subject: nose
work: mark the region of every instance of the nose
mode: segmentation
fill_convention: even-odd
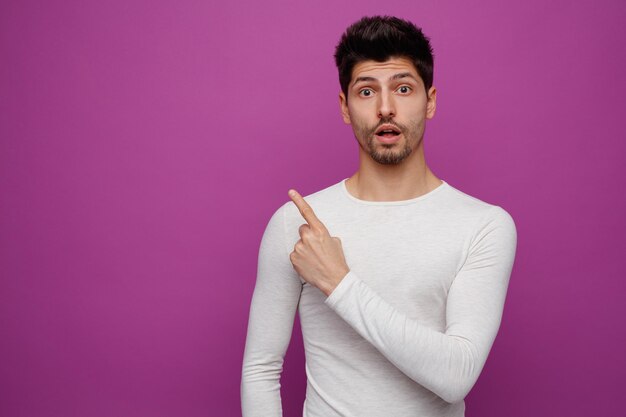
[[[389,93],[383,93],[379,94],[378,113],[378,118],[386,118],[395,116],[395,104],[392,95]]]

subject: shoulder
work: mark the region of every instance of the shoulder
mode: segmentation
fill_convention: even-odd
[[[280,235],[297,235],[297,227],[305,221],[292,200],[289,199],[273,210],[266,223],[264,235],[269,239],[278,237]],[[336,183],[311,194],[303,195],[304,199],[312,208],[319,219],[324,222],[330,218],[334,218],[336,213],[343,211],[338,202],[341,196],[339,187],[341,183]]]
[[[327,213],[332,212],[336,210],[341,196],[339,187],[342,183],[336,183],[320,190],[309,194],[303,195],[304,200],[309,204],[317,216],[323,221]],[[279,209],[284,211],[286,221],[295,220],[300,221],[302,217],[296,205],[290,199]]]
[[[471,241],[476,242],[487,236],[497,237],[513,244],[517,238],[516,225],[512,215],[506,209],[499,205],[479,198],[462,191],[448,184],[448,189],[439,205],[441,219],[448,227],[456,230]]]
[[[483,221],[496,220],[513,222],[513,219],[509,212],[499,205],[491,203],[462,191],[448,184],[448,189],[446,205],[449,210],[475,218],[477,221],[482,219]]]

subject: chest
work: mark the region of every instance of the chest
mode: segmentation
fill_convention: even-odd
[[[436,218],[415,218],[410,221],[400,221],[382,216],[374,219],[355,219],[334,224],[329,228],[330,234],[341,238],[347,264],[362,280],[387,301],[411,315],[425,315],[432,314],[440,316],[445,307],[448,290],[465,258],[465,240],[463,232]]]

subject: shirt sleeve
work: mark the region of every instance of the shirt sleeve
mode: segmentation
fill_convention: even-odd
[[[328,305],[364,338],[374,346],[393,364],[414,381],[430,390],[449,403],[463,400],[475,383],[484,365],[499,328],[517,244],[517,234],[515,224],[508,212],[498,206],[493,206],[481,220],[480,227],[471,241],[466,261],[455,277],[449,289],[446,306],[446,328],[444,333],[428,327],[420,322],[419,318],[411,318],[396,309],[381,297],[352,271],[348,273],[324,302]]]
[[[290,261],[286,244],[284,205],[273,214],[266,227],[260,243],[256,282],[251,302],[242,368],[242,376],[240,389],[242,413],[243,417],[282,417],[282,406],[280,392],[280,377],[282,372],[284,357],[291,338],[295,314],[301,293],[302,284]]]

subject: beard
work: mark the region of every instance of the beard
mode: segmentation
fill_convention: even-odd
[[[388,165],[395,165],[400,163],[406,159],[412,152],[414,147],[413,144],[417,147],[422,139],[424,131],[423,125],[418,121],[413,122],[406,125],[394,122],[392,118],[381,118],[378,124],[370,128],[362,124],[353,124],[355,136],[360,147],[375,161],[381,164]],[[390,124],[398,128],[402,134],[404,141],[388,144],[381,143],[376,140],[375,133],[378,128],[385,124]]]

